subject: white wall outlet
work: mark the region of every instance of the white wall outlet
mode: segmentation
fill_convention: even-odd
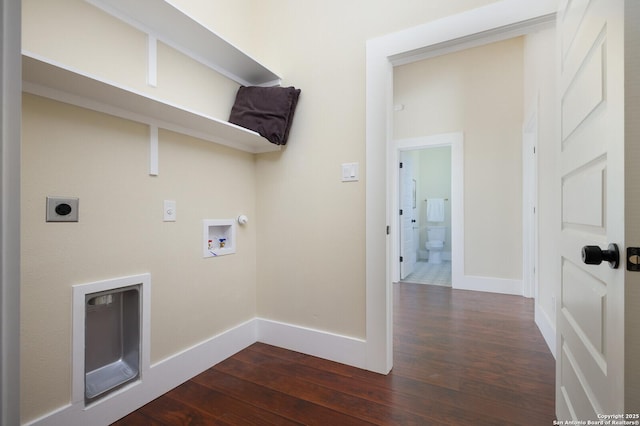
[[[174,200],[164,200],[163,207],[163,215],[164,219],[162,219],[166,222],[175,222],[176,220],[176,201]]]

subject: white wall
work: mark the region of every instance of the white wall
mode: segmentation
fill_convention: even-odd
[[[523,113],[523,38],[516,38],[400,66],[394,68],[394,104],[404,104],[404,109],[394,114],[394,138],[399,139],[463,131],[465,139],[464,150],[465,262],[464,269],[465,275],[522,280],[522,225],[521,212],[522,188],[521,148]]]
[[[529,117],[537,107],[538,119],[538,232],[539,237],[538,294],[536,301],[536,320],[553,354],[555,351],[555,301],[560,291],[560,264],[557,244],[560,228],[560,190],[557,159],[559,154],[559,147],[557,141],[555,63],[555,29],[549,29],[525,36],[524,47],[524,97],[525,117]]]

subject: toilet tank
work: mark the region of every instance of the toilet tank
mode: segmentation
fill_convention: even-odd
[[[446,227],[440,226],[432,226],[427,228],[428,240],[429,241],[445,241],[445,231]]]

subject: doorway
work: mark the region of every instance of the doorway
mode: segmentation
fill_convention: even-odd
[[[393,93],[393,67],[397,65],[529,33],[536,28],[547,26],[555,20],[556,3],[551,1],[532,2],[512,1],[502,1],[464,13],[390,35],[367,41],[367,62],[366,161],[367,165],[366,184],[366,279],[367,369],[387,374],[393,366],[393,314],[391,284],[399,276],[396,262],[389,263],[390,257],[397,254],[397,238],[390,238],[397,210],[397,197],[392,196],[398,185],[396,172],[386,166],[397,159],[398,147],[393,143],[392,132],[393,121],[391,104]],[[456,279],[456,261],[464,265],[464,259],[459,259],[453,254],[453,277],[454,287]],[[456,237],[451,236],[455,244]]]
[[[400,151],[399,176],[399,196],[400,210],[399,214],[400,282],[438,285],[448,287],[452,287],[451,252],[451,182],[452,170],[450,145],[442,145]]]
[[[390,154],[393,163],[398,165],[398,173],[393,173],[392,194],[390,200],[395,212],[399,212],[403,205],[399,164],[402,158],[413,158],[410,162],[411,177],[407,177],[410,183],[404,185],[409,187],[409,197],[404,203],[409,206],[409,215],[396,215],[397,220],[393,224],[394,234],[400,236],[403,218],[409,218],[404,234],[411,232],[411,237],[415,237],[414,225],[419,228],[419,234],[407,247],[415,247],[416,266],[422,260],[428,260],[428,253],[423,253],[427,236],[426,224],[443,225],[448,228],[445,241],[448,235],[449,243],[444,246],[447,253],[440,256],[448,261],[450,269],[450,281],[453,288],[460,286],[464,287],[464,217],[463,213],[464,187],[464,162],[463,145],[464,137],[462,132],[457,132],[414,138],[402,139],[393,141],[393,149]],[[447,181],[448,193],[442,193],[421,184],[420,179],[416,172],[419,168],[418,164],[421,153],[427,158],[438,150],[446,154],[446,158],[449,163],[447,168],[449,172]],[[441,198],[446,205],[445,212],[450,219],[440,222],[428,222],[426,216],[428,194],[432,194],[432,198]],[[403,252],[401,237],[391,239],[391,258],[398,260]],[[408,280],[407,275],[401,276],[403,272],[399,262],[392,262],[393,282]],[[412,180],[416,177],[415,206],[414,212]],[[442,161],[442,157],[435,160]],[[413,224],[410,220],[417,220]]]

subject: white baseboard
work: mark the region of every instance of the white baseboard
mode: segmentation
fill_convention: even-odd
[[[538,327],[554,358],[556,358],[556,330],[554,324],[545,312],[541,309],[536,302],[535,309],[535,322]]]
[[[86,407],[83,401],[67,405],[38,419],[31,421],[26,425],[51,426],[67,426],[108,425],[172,389],[192,377],[202,372],[256,342],[257,336],[255,318],[248,321],[157,363],[152,365],[148,371],[141,379]]]
[[[364,340],[284,323],[261,318],[257,318],[258,341],[280,347],[360,368],[366,368],[366,341]]]
[[[461,279],[454,279],[452,285],[454,289],[470,290],[515,295],[523,295],[523,284],[522,280],[487,277],[463,275]]]
[[[366,369],[366,342],[363,340],[298,326],[260,318],[254,318],[222,333],[150,366],[149,370],[141,379],[86,407],[83,401],[67,405],[25,424],[36,426],[63,426],[108,425],[174,388],[194,376],[208,369],[258,341],[353,366]]]

